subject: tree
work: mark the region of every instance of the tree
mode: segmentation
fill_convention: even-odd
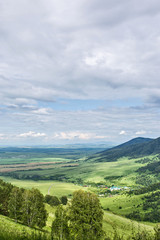
[[[8,204],[10,193],[13,187],[14,186],[8,183],[6,183],[1,180],[0,185],[0,214],[8,216]]]
[[[65,205],[66,205],[68,201],[67,196],[62,196],[60,199],[62,204]]]
[[[98,197],[94,194],[89,192],[85,192],[81,190],[74,192],[73,198],[71,204],[69,211],[69,219],[70,225],[69,225],[71,232],[71,237],[76,240],[96,240],[101,239],[104,235],[104,233],[102,229],[103,213]]]
[[[55,213],[55,219],[52,224],[52,231],[51,233],[52,239],[57,240],[62,240],[69,239],[69,233],[68,222],[66,212],[62,206],[63,205],[59,205],[57,208],[56,212]]]
[[[45,199],[45,202],[52,206],[57,206],[61,203],[59,199],[57,198],[59,197],[48,195],[46,195],[44,199]]]
[[[8,205],[9,216],[12,218],[14,218],[16,222],[19,220],[20,220],[21,216],[22,199],[22,190],[17,187],[13,187],[12,191],[11,191],[9,200]]]
[[[23,193],[22,216],[22,222],[30,227],[37,226],[41,228],[45,226],[46,225],[47,215],[47,211],[45,210],[44,199],[43,194],[37,189],[33,189],[29,190],[25,190],[24,195]]]

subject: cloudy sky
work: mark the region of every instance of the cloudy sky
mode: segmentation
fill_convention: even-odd
[[[160,0],[121,0],[15,0],[0,0],[0,145],[20,145],[70,143],[103,142],[121,143],[134,137],[142,136],[155,138],[160,136],[160,25]]]

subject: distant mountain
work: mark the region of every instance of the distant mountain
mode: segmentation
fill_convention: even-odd
[[[115,161],[119,158],[124,157],[140,157],[153,154],[157,154],[160,153],[160,137],[156,139],[154,139],[138,137],[131,140],[122,144],[107,150],[100,152],[89,158],[87,159],[90,160],[101,162],[106,162]]]
[[[136,144],[145,143],[152,141],[154,139],[148,138],[139,137],[132,139],[124,143],[114,147],[115,148],[119,148],[132,145]]]

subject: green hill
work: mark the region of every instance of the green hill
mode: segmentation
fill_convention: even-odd
[[[160,137],[156,139],[142,138],[136,138],[131,140],[127,142],[110,149],[97,153],[87,159],[88,160],[90,160],[98,162],[109,162],[118,161],[116,160],[122,157],[126,157],[135,158],[142,157],[155,154],[159,154],[160,152]]]

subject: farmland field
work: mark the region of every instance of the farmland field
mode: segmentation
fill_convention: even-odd
[[[141,163],[140,158],[135,159],[121,158],[115,162],[95,162],[85,161],[85,159],[77,159],[59,158],[55,158],[40,158],[38,162],[38,158],[30,159],[28,163],[26,159],[14,159],[15,164],[12,159],[0,159],[0,175],[17,179],[26,180],[48,180],[68,182],[81,183],[88,182],[93,183],[104,182],[109,185],[113,184],[123,186],[128,186],[132,187],[137,185],[135,181],[137,174],[136,170],[145,165]]]

